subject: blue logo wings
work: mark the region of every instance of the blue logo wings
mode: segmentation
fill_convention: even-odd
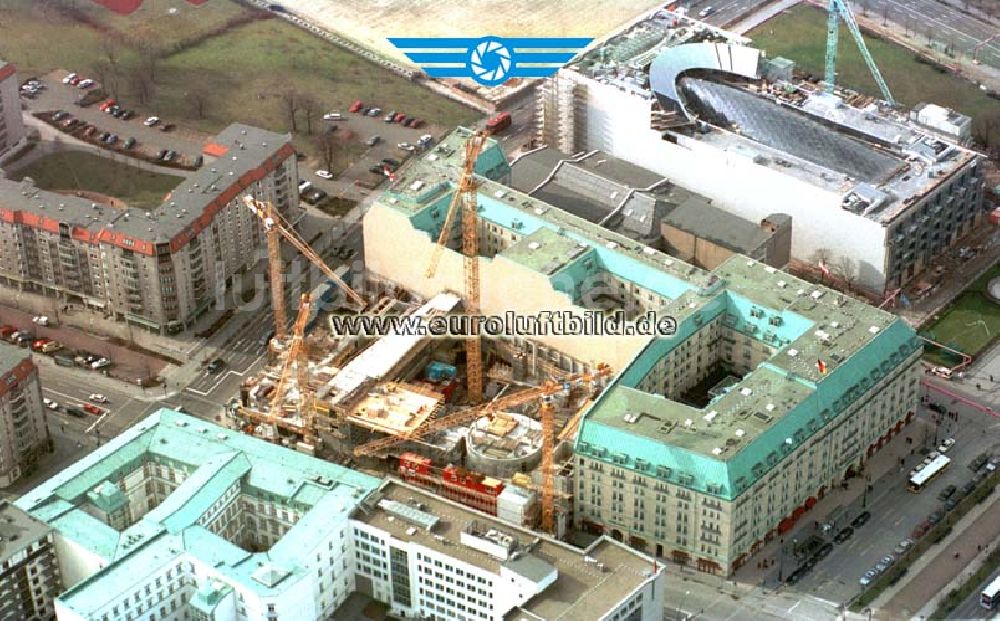
[[[412,61],[418,64],[430,78],[470,78],[486,86],[497,86],[512,78],[539,78],[551,76],[591,42],[593,38],[508,38],[488,36],[479,38],[388,38],[389,42],[401,50]]]

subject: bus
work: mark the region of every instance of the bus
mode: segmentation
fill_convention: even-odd
[[[995,609],[1000,601],[1000,574],[982,591],[980,602],[981,606],[988,609]]]
[[[910,492],[918,493],[921,491],[950,465],[951,461],[949,458],[943,455],[938,455],[922,469],[912,474],[909,479],[908,488]]]

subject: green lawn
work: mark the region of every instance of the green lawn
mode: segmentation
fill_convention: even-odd
[[[940,314],[938,319],[930,321],[920,332],[921,335],[971,355],[976,355],[992,342],[993,338],[1000,335],[1000,304],[992,301],[986,294],[986,288],[990,280],[1000,276],[1000,265],[996,265],[971,284]],[[940,362],[952,362],[955,356],[944,353],[944,357],[935,350],[928,348],[928,358]]]
[[[151,43],[159,49],[170,50],[183,41],[190,41],[219,28],[248,10],[231,0],[214,0],[198,8],[178,0],[148,0],[135,14],[122,18],[86,0],[75,0],[75,6],[103,27],[120,35],[114,53],[124,75],[119,82],[118,97],[139,111],[177,120],[179,125],[213,134],[236,120],[283,132],[290,130],[282,104],[282,94],[293,91],[316,100],[318,113],[331,110],[345,110],[354,99],[378,102],[384,109],[395,109],[425,119],[427,123],[446,128],[474,122],[482,115],[277,18],[240,25],[162,58],[157,65],[155,86],[150,103],[140,106],[126,69],[139,64],[138,42]],[[27,0],[0,0],[0,57],[17,65],[23,75],[40,75],[56,69],[74,70],[85,75],[97,64],[107,60],[109,36],[78,22],[48,5]],[[300,126],[295,146],[310,153],[316,152],[304,131],[304,115],[299,112]],[[168,7],[177,7],[178,14],[168,14]],[[323,124],[314,120],[314,131]]]
[[[160,204],[165,194],[175,188],[182,181],[179,177],[146,171],[81,151],[63,151],[46,156],[17,171],[14,176],[17,180],[30,176],[41,189],[62,191],[85,190],[97,192],[120,199],[137,208],[149,208]]]
[[[921,102],[936,103],[975,117],[989,110],[996,110],[999,103],[989,98],[972,83],[946,73],[941,73],[932,66],[916,62],[914,53],[900,45],[865,34],[866,44],[895,99],[909,107]],[[799,69],[820,77],[824,74],[826,41],[826,12],[816,7],[802,4],[786,11],[747,33],[759,47],[766,50],[769,58],[784,57],[795,61]],[[880,91],[872,78],[856,45],[846,28],[842,24],[838,47],[838,82],[842,85],[871,95],[880,96]],[[926,34],[912,34],[913,42],[922,46],[927,42]]]

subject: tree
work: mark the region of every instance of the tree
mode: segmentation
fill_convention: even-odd
[[[830,249],[824,248],[818,248],[813,252],[812,257],[813,262],[818,265],[818,264],[822,263],[825,265],[829,265],[832,257],[832,253]]]
[[[141,105],[145,105],[151,102],[154,94],[155,86],[146,69],[138,64],[134,64],[129,70],[128,75],[129,83],[138,100]]]
[[[187,92],[187,98],[191,106],[194,113],[199,120],[204,119],[206,115],[206,111],[209,101],[208,95],[202,88]]]
[[[972,134],[975,141],[980,145],[990,158],[996,161],[1000,161],[1000,110],[992,110],[976,116],[973,121],[972,130]]]
[[[338,156],[342,151],[343,146],[336,132],[322,132],[315,137],[314,141],[324,166],[325,170],[334,170],[334,163]]]
[[[312,123],[314,118],[320,109],[319,104],[312,96],[306,95],[301,95],[298,99],[298,108],[305,114],[306,129],[306,133],[312,135]]]
[[[296,116],[298,100],[298,94],[293,90],[289,89],[282,92],[280,96],[281,105],[287,120],[291,132],[297,132],[297,127]]]
[[[837,259],[833,268],[836,274],[845,281],[849,291],[851,289],[856,280],[857,274],[857,266],[854,260],[848,256],[844,255]]]

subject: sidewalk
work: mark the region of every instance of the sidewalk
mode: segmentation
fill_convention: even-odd
[[[966,566],[955,578],[941,588],[937,593],[925,606],[918,610],[915,616],[924,619],[929,618],[947,596],[950,591],[958,589],[976,573],[985,561],[986,557],[995,549],[1000,548],[1000,540],[998,540],[991,546],[985,546],[981,552],[971,561]]]
[[[932,546],[911,565],[907,574],[901,581],[885,590],[872,604],[872,609],[882,609],[892,616],[900,615],[909,618],[927,608],[932,612],[936,607],[936,603],[947,594],[949,584],[966,571],[970,574],[976,570],[971,561],[978,555],[977,546],[987,548],[1000,537],[1000,522],[995,513],[1000,507],[1000,496],[994,492],[987,501],[975,507],[952,526],[952,532],[940,542]],[[928,600],[928,594],[935,594]],[[958,552],[959,558],[953,557]]]

